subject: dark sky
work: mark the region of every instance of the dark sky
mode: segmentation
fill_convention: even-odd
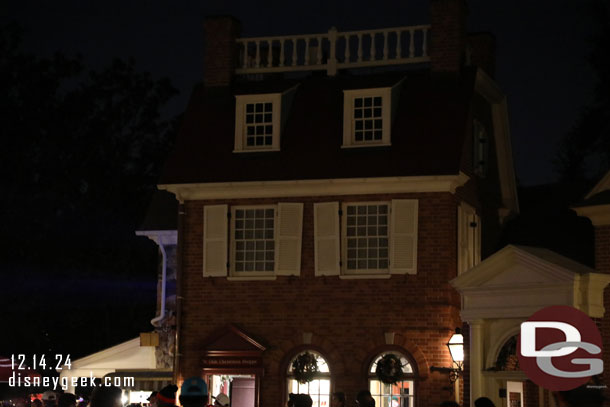
[[[108,63],[112,57],[135,57],[138,69],[152,72],[156,77],[168,76],[181,93],[168,109],[172,113],[179,113],[185,108],[192,86],[201,80],[203,67],[203,47],[202,22],[205,15],[232,14],[242,21],[244,36],[254,36],[326,32],[332,25],[341,30],[353,30],[427,23],[427,0],[382,1],[338,0],[302,2],[286,1],[227,1],[217,0],[137,1],[59,0],[55,1],[12,1],[4,5],[3,22],[13,18],[25,28],[24,46],[29,51],[47,55],[57,50],[72,55],[79,52],[91,66],[99,67]],[[551,163],[558,139],[573,125],[579,111],[590,99],[594,80],[585,60],[590,48],[588,41],[592,28],[586,0],[469,0],[469,31],[492,31],[497,39],[497,81],[508,97],[514,155],[518,178],[523,185],[531,185],[552,181],[554,176]]]

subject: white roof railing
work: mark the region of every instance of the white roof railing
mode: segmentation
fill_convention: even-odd
[[[421,25],[358,31],[339,32],[333,27],[327,33],[269,37],[241,38],[237,39],[240,59],[236,74],[249,74],[294,71],[327,70],[328,75],[335,75],[338,69],[381,66],[428,62],[428,38],[430,25]]]

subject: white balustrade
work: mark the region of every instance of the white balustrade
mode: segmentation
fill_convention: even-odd
[[[339,32],[333,27],[327,33],[304,35],[246,38],[237,39],[241,61],[235,73],[241,74],[307,70],[327,70],[329,75],[334,75],[338,69],[429,62],[429,57],[427,48],[430,25],[420,25],[372,30]]]

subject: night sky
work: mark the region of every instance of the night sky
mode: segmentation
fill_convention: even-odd
[[[91,1],[13,1],[5,4],[2,22],[16,20],[25,30],[24,49],[39,55],[51,55],[55,50],[71,55],[80,53],[91,67],[106,66],[113,57],[134,57],[138,68],[150,72],[156,77],[167,76],[180,92],[165,112],[172,116],[184,110],[193,85],[202,80],[203,62],[203,17],[207,15],[229,14],[239,18],[243,27],[242,36],[257,36],[325,32],[333,25],[340,30],[356,30],[427,23],[427,2],[411,0],[374,2],[357,0],[295,2],[277,1],[224,1],[218,0],[196,1]],[[591,99],[594,77],[586,62],[590,47],[588,40],[593,30],[587,1],[560,0],[518,1],[469,0],[469,32],[491,31],[497,38],[497,81],[507,95],[516,168],[519,182],[526,186],[554,181],[552,162],[558,139],[571,128],[581,109]]]

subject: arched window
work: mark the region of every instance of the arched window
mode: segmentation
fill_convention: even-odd
[[[405,355],[397,351],[386,351],[376,356],[370,365],[368,371],[368,375],[369,389],[375,401],[375,405],[381,407],[411,407],[415,406],[415,373],[411,364]],[[380,381],[376,375],[377,362],[388,353],[396,355],[399,359],[401,363],[404,376],[402,381],[392,384],[387,384]]]
[[[327,363],[320,353],[312,350],[301,351],[291,359],[288,365],[287,372],[287,393],[296,393],[309,394],[313,401],[312,407],[330,407],[330,391],[331,387],[330,378],[330,371]],[[294,359],[307,352],[315,356],[318,368],[318,372],[312,381],[305,383],[299,383],[294,377],[292,366]]]

